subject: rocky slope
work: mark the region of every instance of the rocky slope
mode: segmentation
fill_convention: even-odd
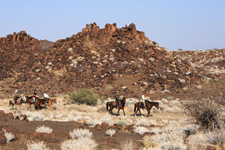
[[[58,93],[66,92],[82,88],[93,88],[102,95],[110,96],[116,91],[120,91],[123,95],[139,97],[144,91],[153,95],[157,93],[178,92],[186,86],[193,83],[197,84],[201,83],[202,76],[198,74],[195,68],[186,60],[181,59],[175,54],[169,53],[165,48],[161,47],[154,41],[149,40],[144,33],[136,30],[136,26],[133,24],[121,28],[117,28],[115,23],[112,25],[106,23],[105,28],[101,29],[94,23],[86,26],[82,31],[68,38],[59,40],[55,42],[44,41],[33,38],[24,31],[0,38],[0,72],[1,92],[12,93],[14,89],[19,89],[21,93],[26,89],[30,92],[37,88],[39,94],[45,90]]]
[[[200,71],[205,71],[214,76],[223,76],[225,73],[225,49],[214,49],[210,50],[206,50],[190,51],[175,51],[170,53],[177,55],[183,60],[186,60],[190,62],[192,66]]]

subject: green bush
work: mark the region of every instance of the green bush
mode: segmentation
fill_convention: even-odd
[[[79,91],[75,92],[69,92],[68,95],[69,97],[73,104],[74,103],[83,104],[92,105],[96,105],[98,101],[99,97],[99,95],[94,93],[94,91],[89,89],[80,89]]]
[[[108,86],[107,85],[106,90],[111,91],[113,90],[113,87],[112,86]]]
[[[123,120],[118,121],[116,124],[121,125],[124,127],[128,126],[127,125],[125,121]]]

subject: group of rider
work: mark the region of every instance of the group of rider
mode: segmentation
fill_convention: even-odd
[[[32,95],[32,100],[35,104],[37,100],[37,90],[34,90],[33,97]],[[18,90],[15,90],[15,93],[13,94],[14,104],[16,99],[17,101],[18,97],[19,99]],[[47,91],[45,91],[44,94],[44,98],[48,104],[49,98],[49,94],[48,96]],[[28,95],[28,93],[26,89],[25,93]]]
[[[122,102],[122,98],[123,97],[119,96],[119,92],[117,92],[115,96],[115,100],[116,106],[114,107],[118,107],[120,103],[121,100]],[[144,93],[141,98],[141,108],[144,108],[145,101],[147,100],[146,95],[145,93]]]
[[[119,92],[117,92],[115,96],[115,100],[116,106],[117,107],[119,106],[121,99],[122,101],[122,96],[119,96]],[[144,107],[144,103],[146,99],[147,101],[146,97],[146,94],[143,94],[141,98],[141,107]],[[37,90],[34,90],[33,97],[32,95],[33,102],[35,102],[36,104],[37,98]],[[44,98],[48,104],[49,98],[49,94],[48,96],[47,91],[45,91],[44,94]],[[15,94],[14,92],[13,97],[15,99],[17,99],[19,98],[18,94],[18,90],[15,90]],[[27,91],[26,92],[25,90],[26,94],[28,94]]]

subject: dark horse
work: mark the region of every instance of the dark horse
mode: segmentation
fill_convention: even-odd
[[[29,107],[27,108],[30,109],[32,104],[35,105],[35,102],[33,100],[33,96],[30,96],[30,98],[27,94],[25,97],[26,97],[26,102],[24,103],[28,103]]]
[[[45,105],[46,101],[46,99],[43,99],[37,98],[36,104],[35,105],[36,109],[40,109],[40,108],[42,104]]]
[[[136,116],[137,112],[138,111],[139,111],[141,116],[142,116],[140,109],[142,109],[146,108],[148,112],[147,117],[150,115],[151,108],[154,106],[158,109],[159,109],[159,103],[157,102],[151,102],[147,100],[145,100],[145,106],[143,107],[141,107],[141,102],[138,102],[134,104],[134,116]]]
[[[125,117],[125,113],[124,109],[126,101],[126,99],[124,96],[122,100],[120,100],[118,107],[117,105],[118,110],[117,115],[118,116],[120,109],[122,109]],[[116,104],[115,101],[110,101],[112,102],[107,102],[106,105],[106,109],[110,111],[108,112],[111,112],[112,115],[112,112],[113,108],[116,108]]]
[[[49,98],[49,100],[47,103],[46,99],[43,99],[37,98],[37,103],[36,101],[35,107],[36,109],[40,109],[41,105],[46,105],[46,103],[48,107],[49,106],[51,110],[53,110],[52,103],[54,103],[52,102],[57,103],[57,98]]]

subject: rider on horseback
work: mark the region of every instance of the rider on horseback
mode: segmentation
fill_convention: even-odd
[[[144,104],[147,99],[146,100],[146,95],[145,92],[142,96],[141,101],[141,108],[144,108]]]
[[[37,98],[36,99],[37,95],[37,92],[36,94],[37,90],[34,90],[33,97],[32,98],[33,102],[37,103],[36,102]]]
[[[119,93],[118,91],[115,97],[116,108],[119,104],[120,98],[119,96]]]
[[[49,94],[48,96],[47,91],[45,91],[44,96],[45,101],[46,99],[46,103],[48,103],[49,99]]]
[[[17,92],[19,91],[17,90],[15,90],[15,93],[13,95],[13,103],[15,104],[17,100],[19,97]]]

